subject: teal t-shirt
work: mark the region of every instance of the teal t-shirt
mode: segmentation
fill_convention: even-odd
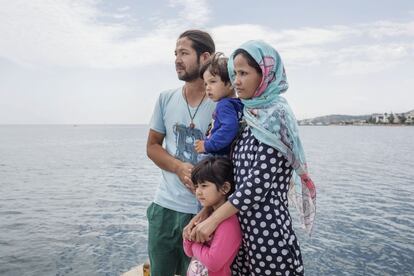
[[[198,139],[203,139],[212,117],[212,114],[215,108],[215,103],[206,97],[200,106],[193,120],[195,127],[190,129],[191,119],[188,110],[187,105],[182,93],[182,87],[177,89],[166,91],[160,94],[159,98],[155,105],[154,111],[150,123],[150,128],[155,131],[166,135],[163,145],[169,154],[180,160],[194,164],[197,162],[197,154],[194,149],[194,142]],[[154,202],[161,206],[178,212],[195,214],[198,210],[198,204],[195,197],[182,183],[176,174],[162,170],[160,184],[156,192]],[[189,107],[192,116],[196,111],[197,107]]]

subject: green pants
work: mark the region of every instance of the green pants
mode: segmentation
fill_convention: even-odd
[[[182,232],[183,228],[187,225],[193,216],[192,214],[187,214],[174,211],[160,206],[154,203],[151,203],[147,210],[147,216],[149,225],[148,242],[148,250],[150,262],[151,276],[167,276],[180,275],[185,276],[190,260],[185,254],[183,249]]]

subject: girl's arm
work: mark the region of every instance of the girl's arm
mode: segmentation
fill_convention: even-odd
[[[233,218],[223,221],[217,229],[211,242],[210,246],[197,243],[192,243],[192,251],[194,256],[199,260],[207,267],[209,271],[215,272],[221,270],[226,263],[233,257],[239,248],[241,243],[241,232],[239,224],[237,218],[233,217]]]
[[[192,247],[193,243],[192,241],[185,239],[183,239],[183,248],[185,253],[188,257],[192,257],[193,255]]]

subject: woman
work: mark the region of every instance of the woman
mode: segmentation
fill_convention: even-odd
[[[304,271],[301,254],[288,209],[288,192],[298,208],[303,225],[309,234],[312,229],[315,212],[316,196],[315,186],[308,176],[303,150],[298,134],[298,129],[295,117],[285,99],[279,95],[289,89],[282,61],[276,50],[263,41],[249,41],[244,44],[231,55],[228,66],[231,81],[244,105],[244,116],[247,123],[235,145],[233,155],[236,190],[223,205],[205,220],[195,226],[190,223],[185,231],[191,232],[191,237],[199,242],[207,240],[219,223],[237,212],[243,236],[243,241],[232,267],[233,275],[303,275]]]

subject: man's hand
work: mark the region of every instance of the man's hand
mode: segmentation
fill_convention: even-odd
[[[175,172],[176,174],[179,178],[182,183],[193,193],[195,193],[195,188],[191,180],[191,173],[193,166],[193,165],[189,163],[185,163],[180,161],[180,162]]]
[[[205,140],[197,140],[196,139],[195,144],[194,146],[197,153],[203,153],[205,152],[204,141]]]

